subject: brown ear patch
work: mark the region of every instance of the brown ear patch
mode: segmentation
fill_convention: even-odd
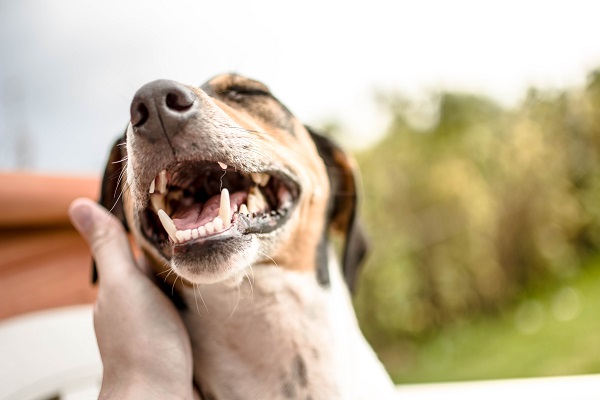
[[[367,252],[368,244],[365,232],[357,216],[358,195],[353,163],[340,147],[331,140],[307,127],[309,132],[326,167],[330,184],[330,197],[327,209],[327,225],[336,233],[343,235],[343,255],[342,266],[344,277],[349,288],[352,292],[355,286],[359,267]],[[328,232],[324,232],[324,238],[321,242],[326,242]],[[318,276],[324,272],[318,270]],[[321,268],[319,262],[317,267]]]

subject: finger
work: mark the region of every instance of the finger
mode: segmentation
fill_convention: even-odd
[[[80,198],[73,201],[69,208],[69,215],[73,224],[87,242],[90,247],[97,266],[100,278],[104,280],[120,279],[131,272],[139,272],[135,265],[127,237],[120,222],[104,208],[89,199]]]

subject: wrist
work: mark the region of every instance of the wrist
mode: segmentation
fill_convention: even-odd
[[[123,376],[116,377],[104,376],[102,382],[99,399],[112,399],[135,400],[139,399],[150,400],[190,400],[194,398],[191,381],[188,390],[182,387],[178,388],[171,388],[148,381],[142,377],[131,376],[127,377]]]

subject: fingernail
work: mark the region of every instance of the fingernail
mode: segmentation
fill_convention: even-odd
[[[89,205],[82,201],[76,200],[72,202],[69,210],[69,215],[73,224],[76,228],[76,229],[82,233],[88,233],[92,226],[92,211]]]

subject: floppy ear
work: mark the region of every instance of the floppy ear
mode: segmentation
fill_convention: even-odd
[[[99,204],[107,209],[119,219],[127,231],[129,229],[126,221],[121,193],[121,189],[123,174],[123,169],[125,165],[124,159],[126,155],[124,147],[125,143],[125,135],[115,141],[109,155],[102,180],[100,194]],[[97,268],[93,260],[92,269],[92,282],[96,283],[98,279]]]
[[[351,292],[354,291],[360,265],[366,254],[368,247],[368,242],[366,234],[358,217],[358,200],[357,183],[354,170],[353,162],[338,145],[328,138],[307,127],[308,131],[312,137],[319,153],[325,164],[330,182],[330,196],[327,213],[328,223],[331,228],[344,236],[342,268],[345,280]]]

